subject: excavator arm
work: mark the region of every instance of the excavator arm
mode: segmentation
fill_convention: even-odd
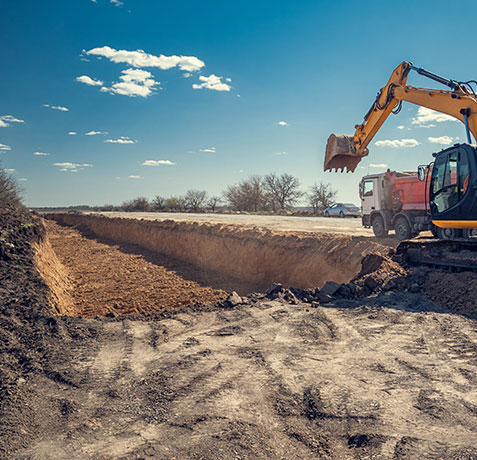
[[[369,151],[367,147],[387,118],[392,112],[397,113],[400,109],[400,104],[404,101],[428,108],[452,116],[461,121],[466,125],[467,132],[472,134],[477,140],[477,99],[474,93],[468,89],[467,83],[457,82],[439,76],[420,68],[415,67],[407,62],[403,62],[393,72],[387,84],[378,94],[375,101],[366,115],[362,124],[355,126],[356,130],[353,136],[332,134],[328,140],[325,157],[324,170],[346,170],[353,172],[363,157],[368,155]],[[411,70],[449,87],[451,90],[442,90],[419,88],[407,85],[407,77]]]

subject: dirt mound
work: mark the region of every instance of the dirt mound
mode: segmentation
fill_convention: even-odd
[[[428,270],[425,282],[425,292],[428,297],[437,303],[455,312],[466,315],[477,316],[477,274],[472,272],[448,273],[442,271]]]
[[[66,325],[65,320],[52,318],[50,314],[54,309],[51,292],[35,266],[35,247],[43,243],[45,231],[40,221],[25,210],[0,210],[0,400],[0,458],[11,458],[6,452],[32,439],[34,435],[27,427],[31,427],[30,418],[36,409],[32,408],[28,403],[30,396],[23,384],[40,376],[59,382],[68,382],[68,376],[57,371],[57,363],[61,358],[64,347],[70,346],[72,342],[81,341],[85,347],[94,335],[94,327],[72,322]]]

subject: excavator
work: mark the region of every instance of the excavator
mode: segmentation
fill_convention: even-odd
[[[403,101],[449,115],[461,121],[465,126],[467,143],[456,144],[442,151],[433,153],[434,160],[425,166],[419,166],[418,171],[419,180],[426,180],[426,200],[429,204],[428,214],[433,228],[445,230],[437,233],[444,239],[436,241],[408,241],[400,243],[397,251],[418,263],[468,269],[477,269],[477,190],[477,146],[472,143],[471,135],[477,140],[477,96],[471,84],[477,85],[477,80],[457,81],[445,78],[403,61],[393,72],[387,83],[378,93],[376,98],[361,124],[355,126],[355,135],[339,135],[331,134],[327,143],[324,165],[324,170],[354,172],[361,159],[369,154],[368,146],[380,128],[391,113],[399,113]],[[412,71],[447,87],[449,89],[434,89],[415,87],[407,84],[408,75]]]

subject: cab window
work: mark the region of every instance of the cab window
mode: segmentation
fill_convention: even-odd
[[[469,167],[466,152],[454,150],[446,155],[441,155],[437,157],[434,165],[431,182],[431,199],[437,207],[437,211],[440,213],[456,205],[462,198],[467,191],[469,179]]]
[[[369,181],[364,181],[363,190],[363,196],[365,197],[374,195],[373,194],[373,181],[371,180],[367,180]]]

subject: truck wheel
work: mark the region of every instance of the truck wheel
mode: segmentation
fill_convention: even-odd
[[[330,217],[329,213],[327,210],[324,214],[324,217]]]
[[[408,221],[406,217],[402,216],[401,216],[396,219],[394,227],[396,236],[399,241],[410,239],[412,236],[412,232]]]
[[[462,230],[460,229],[446,228],[437,227],[437,234],[439,239],[446,240],[451,240],[455,239],[463,237],[462,236]]]
[[[373,218],[372,225],[373,231],[376,237],[379,238],[383,238],[387,236],[389,231],[385,230],[384,221],[382,217],[383,216],[377,215]]]
[[[340,211],[339,216],[340,218],[344,218],[345,216],[343,212],[344,211]]]

